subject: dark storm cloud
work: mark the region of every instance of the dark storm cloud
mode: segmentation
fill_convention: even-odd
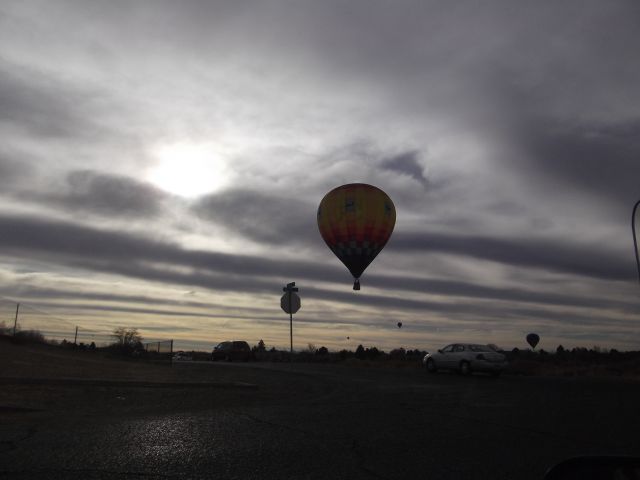
[[[286,197],[262,192],[247,190],[230,190],[207,196],[198,201],[194,207],[194,211],[201,217],[212,220],[253,240],[271,244],[283,244],[309,240],[316,242],[318,237],[317,233],[316,216],[317,206],[297,196]]]
[[[637,304],[605,300],[601,298],[526,291],[510,288],[495,288],[463,282],[395,277],[386,277],[372,275],[366,277],[366,286],[400,289],[406,292],[415,292],[485,300],[491,300],[572,307],[607,308],[630,313],[637,311]],[[156,270],[139,266],[113,266],[109,273],[118,273],[148,280],[154,280],[189,285],[197,285],[218,290],[256,292],[254,293],[277,292],[273,282],[243,278],[207,275],[202,273],[181,274],[176,272]],[[55,298],[58,303],[62,300],[94,300],[112,303],[127,303],[170,306],[176,308],[199,309],[226,309],[227,305],[148,296],[90,292],[32,287],[20,287],[18,292],[21,299],[31,299],[44,306],[43,299]],[[397,308],[400,304],[411,309],[469,314],[474,311],[480,315],[488,315],[490,309],[493,315],[504,315],[507,307],[484,308],[451,305],[435,302],[395,300],[368,295],[361,298],[350,293],[330,291],[307,286],[303,287],[305,298],[314,298],[332,301],[341,301],[351,304],[388,306]],[[267,314],[274,309],[255,308],[243,305],[241,310],[252,312],[253,316]],[[538,310],[526,310],[521,308],[513,311],[526,317],[539,316]],[[78,265],[87,268],[94,267],[90,262]]]
[[[521,318],[533,318],[542,321],[541,323],[552,322],[557,322],[557,325],[565,326],[570,325],[588,327],[595,327],[602,330],[608,330],[611,328],[618,328],[634,330],[628,319],[613,318],[605,313],[599,312],[571,312],[563,311],[557,312],[543,309],[515,307],[506,311],[503,318],[517,322]]]
[[[130,295],[124,294],[102,293],[91,291],[83,291],[76,289],[69,290],[52,288],[45,288],[30,286],[20,286],[15,293],[14,297],[19,297],[22,302],[26,301],[41,306],[46,305],[53,308],[59,308],[62,301],[73,301],[64,305],[64,309],[72,308],[84,308],[88,310],[94,308],[96,304],[87,304],[83,307],[78,306],[77,300],[106,302],[100,306],[108,309],[111,304],[127,304],[158,305],[191,310],[202,309],[210,311],[214,309],[229,310],[228,304],[203,301],[199,302],[145,295]],[[248,314],[257,315],[271,314],[273,309],[258,308],[249,306],[243,306],[242,311]],[[53,298],[56,302],[49,302]]]
[[[95,95],[81,89],[76,85],[68,85],[39,71],[17,67],[0,62],[0,127],[4,125],[14,126],[41,137],[76,137],[95,133],[97,128],[94,122],[95,115],[89,113],[98,99]]]
[[[304,286],[304,294],[309,297],[327,301],[340,302],[353,305],[360,305],[368,307],[380,307],[386,311],[395,309],[421,311],[430,313],[461,314],[471,315],[475,317],[482,314],[491,315],[496,315],[502,310],[498,307],[486,306],[480,307],[476,304],[472,304],[440,302],[409,298],[408,295],[402,298],[374,295],[361,295],[353,292],[348,289],[341,291],[337,291],[329,290],[307,286]]]
[[[123,261],[114,261],[106,262],[85,258],[75,258],[68,261],[68,265],[86,270],[91,270],[154,282],[182,285],[192,287],[196,286],[215,291],[264,293],[277,291],[286,276],[278,274],[274,265],[274,271],[262,270],[258,273],[239,273],[223,266],[212,264],[206,265],[200,264],[195,267],[194,262],[173,263],[173,266],[187,267],[194,270],[187,272],[182,272],[168,266],[151,266],[134,258],[127,262]],[[251,258],[247,258],[243,261],[251,261]],[[234,259],[229,255],[230,260]]]
[[[190,310],[163,309],[150,307],[138,307],[130,306],[87,303],[88,304],[76,303],[70,303],[63,306],[65,312],[80,311],[96,311],[113,312],[170,317],[205,318],[228,319],[232,318],[251,320],[260,318],[260,315],[256,313],[255,309],[251,310],[244,314],[224,313],[215,313]],[[33,302],[40,308],[45,308],[48,310],[53,310],[62,308],[60,302],[54,302],[50,303],[44,302]],[[263,318],[273,314],[274,309],[268,310],[263,308],[261,315]],[[167,330],[174,329],[180,331],[193,329],[186,327],[174,327],[168,326]],[[246,311],[243,307],[241,311]]]
[[[594,202],[606,202],[618,209],[622,216],[628,216],[632,206],[640,197],[640,119],[635,121],[610,124],[577,124],[553,122],[532,122],[524,126],[518,137],[526,154],[522,157],[525,162],[527,174],[540,180],[540,184],[548,184],[551,189],[566,186],[585,190]]]
[[[65,310],[78,310],[103,311],[129,313],[151,315],[160,315],[174,317],[187,317],[206,318],[219,317],[222,315],[214,315],[207,313],[185,310],[167,309],[151,308],[115,305],[98,305],[91,303],[88,304],[74,303],[65,306]],[[53,303],[39,302],[36,304],[40,307],[53,308],[60,308],[60,302]]]
[[[390,158],[383,161],[381,165],[384,169],[409,176],[421,184],[425,189],[428,185],[428,181],[423,172],[423,167],[419,162],[420,154],[418,151],[410,151]]]
[[[366,277],[366,285],[381,288],[388,288],[392,286],[397,290],[461,297],[540,304],[544,305],[578,307],[600,308],[604,305],[602,298],[545,292],[539,292],[514,288],[507,288],[491,287],[467,282],[435,279],[423,279],[412,277],[388,277],[376,275]],[[606,300],[607,307],[630,313],[636,311],[638,306],[635,302],[629,303]]]
[[[305,297],[316,298],[329,301],[373,307],[379,307],[381,311],[389,313],[390,318],[394,317],[393,310],[412,310],[416,312],[421,312],[425,319],[435,315],[445,315],[448,323],[466,324],[484,330],[491,328],[516,328],[519,323],[533,320],[543,322],[558,322],[564,325],[584,325],[606,327],[628,327],[628,321],[612,318],[601,311],[586,313],[580,313],[552,310],[541,305],[537,305],[526,308],[510,305],[501,305],[494,302],[438,302],[409,298],[409,294],[402,298],[382,296],[361,295],[346,291],[337,292],[305,286],[304,291]]]
[[[493,261],[518,267],[525,267],[615,281],[629,281],[634,279],[635,275],[633,262],[609,250],[604,245],[581,245],[577,243],[563,243],[556,241],[527,238],[503,239],[470,235],[466,236],[437,233],[410,233],[398,232],[392,239],[393,248],[404,251],[419,252],[438,252],[460,256]]]
[[[310,262],[198,251],[181,249],[178,245],[118,232],[83,227],[69,223],[48,221],[39,219],[0,216],[0,247],[5,255],[13,255],[15,261],[21,257],[31,261],[39,259],[67,266],[159,282],[224,291],[266,293],[277,292],[282,282],[295,277],[298,282],[342,281],[349,285],[348,274],[335,262],[330,266]],[[363,280],[365,284],[385,289],[444,295],[451,297],[563,306],[605,308],[633,311],[634,305],[591,297],[522,291],[517,289],[488,287],[462,282],[372,275]],[[379,296],[362,296],[304,286],[312,298],[347,302],[365,306],[375,305],[441,312],[449,311],[469,314],[489,311],[486,307]],[[488,239],[476,239],[476,244],[492,246],[493,251],[518,250],[519,246]],[[147,298],[123,297],[121,301],[144,302]],[[469,238],[458,239],[459,245],[466,246]],[[179,302],[187,306],[197,306],[200,302]],[[496,307],[492,312],[497,315],[502,307]],[[516,262],[522,262],[521,256],[515,256]],[[456,242],[449,238],[449,247]],[[509,260],[507,254],[500,261]],[[448,253],[460,253],[453,249]]]
[[[5,253],[19,253],[47,261],[56,258],[59,262],[119,273],[135,273],[135,268],[141,268],[152,279],[171,281],[175,279],[186,278],[185,274],[168,270],[167,266],[189,267],[194,270],[193,279],[202,273],[202,280],[194,284],[204,284],[215,279],[211,274],[222,274],[234,276],[260,276],[265,275],[278,276],[285,279],[292,275],[306,278],[327,279],[335,275],[338,269],[327,267],[310,262],[294,262],[283,259],[268,259],[263,257],[238,255],[183,249],[174,244],[114,231],[102,230],[64,222],[22,217],[0,216],[0,245]],[[253,280],[259,284],[267,286],[262,280]],[[226,281],[220,277],[219,282]],[[213,288],[219,286],[208,284]]]
[[[319,280],[326,280],[307,268],[300,268],[299,262],[290,262],[290,271],[298,274],[285,275],[277,275],[275,271],[263,270],[260,275],[234,275],[234,272],[216,272],[196,271],[184,273],[164,268],[156,268],[134,262],[102,264],[88,259],[76,259],[71,262],[76,267],[121,275],[150,281],[200,287],[213,290],[235,292],[273,293],[279,291],[281,279],[296,278],[300,286],[304,289],[306,298],[340,302],[368,307],[375,306],[390,308],[416,310],[444,313],[461,313],[478,316],[487,315],[501,315],[510,308],[506,306],[452,303],[410,299],[408,295],[402,298],[373,295],[355,295],[349,290],[350,282],[347,275],[336,272],[332,279],[344,279],[345,291],[338,292],[310,286]],[[573,307],[609,308],[624,312],[635,312],[638,304],[613,301],[599,297],[587,298],[571,295],[535,293],[514,289],[507,289],[484,287],[462,282],[430,281],[413,280],[394,277],[371,276],[363,280],[363,284],[390,290],[405,288],[406,292],[438,294],[457,299],[468,298],[479,300],[492,300]],[[528,315],[544,318],[547,313],[534,315],[535,309],[525,311]]]
[[[106,293],[90,292],[86,292],[78,290],[66,290],[51,288],[45,288],[30,286],[27,287],[21,286],[18,291],[20,298],[41,299],[45,298],[97,300],[109,302],[151,304],[192,307],[203,307],[208,308],[212,307],[221,308],[225,308],[224,304],[216,305],[210,303],[185,301],[141,295],[133,295]]]
[[[39,195],[44,201],[58,203],[68,211],[87,211],[108,216],[144,216],[151,217],[160,213],[163,199],[168,196],[152,185],[123,176],[111,175],[89,170],[71,172],[67,177],[68,191],[63,193]]]
[[[388,312],[391,319],[394,315],[394,311],[403,310],[422,312],[427,318],[433,315],[447,314],[449,325],[475,325],[479,320],[483,322],[483,328],[504,327],[506,321],[510,327],[516,326],[520,321],[533,319],[541,321],[560,321],[565,325],[582,325],[597,326],[601,325],[625,327],[627,322],[592,313],[586,314],[563,312],[555,312],[545,308],[525,308],[509,305],[466,303],[450,303],[372,295],[355,294],[348,291],[334,291],[302,285],[304,300],[321,300],[346,304],[353,306],[378,307]],[[255,308],[243,305],[237,306],[243,313],[219,313],[207,312],[206,308],[229,308],[224,305],[205,303],[195,304],[169,301],[152,297],[146,297],[123,295],[107,295],[50,289],[27,289],[20,294],[20,299],[33,298],[30,304],[55,312],[62,308],[65,312],[80,311],[101,311],[174,317],[213,318],[232,318],[249,320],[259,323],[282,320],[272,316],[274,311],[279,311],[277,299],[281,292],[277,289],[271,288],[266,291],[274,294],[274,308]],[[375,322],[363,318],[356,321],[341,319],[339,313],[334,317],[323,315],[317,318],[306,315],[297,320],[303,323],[334,323],[379,326]],[[253,282],[240,282],[232,280],[225,288],[248,293],[256,292]],[[78,303],[77,299],[104,300],[110,302],[140,303],[149,305],[138,307],[129,305],[113,304]],[[205,289],[210,287],[203,275],[183,276],[192,284],[205,280],[202,285]],[[180,280],[180,276],[171,277],[169,273],[169,281]],[[157,304],[175,307],[173,308],[157,308]],[[428,328],[415,324],[412,329]],[[47,302],[47,298],[55,298],[56,302]],[[145,278],[144,270],[140,270],[141,278]],[[74,300],[65,304],[64,300]],[[185,307],[195,307],[197,311]]]

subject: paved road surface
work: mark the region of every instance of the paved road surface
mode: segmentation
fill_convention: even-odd
[[[386,370],[327,365],[237,365],[205,362],[178,364],[188,378],[191,371],[208,372],[219,384],[208,387],[103,385],[5,385],[22,404],[0,407],[0,478],[97,478],[334,479],[338,478],[507,479],[539,479],[550,465],[572,455],[603,453],[640,455],[640,414],[640,383],[556,378],[460,376],[448,374],[429,375],[419,370]],[[253,388],[231,383],[242,382],[258,386]],[[26,406],[39,411],[20,410]]]

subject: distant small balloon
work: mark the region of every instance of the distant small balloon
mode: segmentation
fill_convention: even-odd
[[[534,333],[531,333],[526,336],[526,340],[529,345],[534,349],[535,349],[540,339],[539,335]]]
[[[351,337],[347,336],[347,340],[351,339],[349,338]]]
[[[398,328],[401,328],[403,324],[401,323],[403,322],[398,322],[397,325]]]

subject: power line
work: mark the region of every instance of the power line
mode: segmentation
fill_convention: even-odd
[[[49,318],[54,319],[70,326],[79,326],[74,324],[74,322],[68,320],[60,317],[40,308],[35,306],[32,304],[19,301],[15,299],[0,295],[0,299],[10,302],[14,304],[20,304],[21,310],[23,312],[25,308],[36,312],[42,315],[45,315]],[[96,334],[100,334],[99,331],[83,327],[79,328],[84,332]]]

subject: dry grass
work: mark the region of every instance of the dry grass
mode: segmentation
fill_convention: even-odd
[[[92,379],[144,381],[163,381],[178,380],[177,376],[168,365],[158,365],[108,358],[105,353],[97,351],[76,351],[46,344],[33,343],[15,344],[7,337],[0,337],[0,377],[37,378],[69,378]]]

